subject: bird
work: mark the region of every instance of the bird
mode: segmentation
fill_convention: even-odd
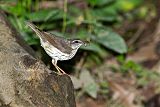
[[[86,47],[87,41],[82,40],[78,39],[68,39],[54,35],[52,34],[39,29],[37,26],[30,21],[26,21],[27,26],[28,26],[35,32],[38,37],[39,37],[41,46],[43,47],[45,51],[52,59],[52,63],[55,67],[61,76],[61,74],[67,74],[57,65],[57,61],[60,61],[72,59],[75,55],[80,47],[83,45],[85,45]]]

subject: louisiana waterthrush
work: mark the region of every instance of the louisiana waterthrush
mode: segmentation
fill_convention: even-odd
[[[77,39],[67,39],[53,35],[53,34],[40,30],[37,26],[32,23],[28,21],[26,22],[29,27],[37,34],[40,39],[41,46],[42,46],[48,55],[52,58],[52,62],[53,64],[60,74],[65,74],[65,73],[61,68],[57,66],[57,61],[60,60],[68,60],[74,57],[77,51],[80,47],[82,45],[86,45],[87,42]]]

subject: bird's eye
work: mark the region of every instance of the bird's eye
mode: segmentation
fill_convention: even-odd
[[[80,43],[78,42],[80,41],[77,40],[73,41],[73,43]]]

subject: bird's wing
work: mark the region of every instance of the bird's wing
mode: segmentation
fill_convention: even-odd
[[[72,50],[72,48],[71,48],[69,43],[65,38],[59,37],[49,33],[45,32],[43,32],[44,34],[44,36],[49,43],[55,47],[60,50],[64,53],[70,54]]]

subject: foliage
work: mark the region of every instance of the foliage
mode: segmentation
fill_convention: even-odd
[[[85,47],[81,48],[84,49],[94,53],[98,57],[100,58],[104,57],[107,52],[105,49],[106,48],[110,49],[118,53],[122,54],[127,52],[127,47],[122,37],[112,30],[110,26],[105,26],[107,25],[103,23],[111,22],[114,23],[118,21],[119,13],[118,15],[119,4],[121,5],[126,5],[122,2],[120,2],[112,0],[103,0],[100,2],[96,0],[88,0],[82,5],[91,5],[91,7],[90,8],[86,7],[82,12],[81,7],[77,7],[74,5],[68,3],[68,9],[67,13],[65,13],[63,9],[58,8],[50,9],[38,9],[38,2],[32,1],[33,0],[28,0],[18,1],[15,3],[15,0],[11,0],[11,1],[7,3],[5,2],[0,5],[0,7],[8,13],[9,13],[8,17],[12,23],[20,32],[23,37],[28,44],[33,45],[39,45],[39,42],[37,37],[33,33],[31,34],[32,31],[28,28],[24,27],[26,26],[25,21],[28,20],[35,22],[40,28],[46,30],[46,31],[50,31],[53,29],[57,30],[57,32],[63,36],[66,36],[66,38],[78,38],[85,39],[91,41],[91,43],[89,47]],[[134,4],[134,8],[135,7],[140,4],[132,1],[130,2],[126,2],[129,3]],[[125,6],[124,7],[120,9],[123,10],[128,11]],[[67,14],[65,18],[63,14]],[[8,4],[12,4],[13,2],[13,6]],[[129,10],[133,9],[133,5],[131,9]],[[72,35],[77,35],[75,36],[70,36]],[[63,24],[66,23],[65,25]]]
[[[134,74],[138,77],[137,84],[137,85],[141,86],[145,86],[146,85],[152,80],[158,80],[159,76],[159,73],[149,70],[146,69],[140,65],[130,60],[128,61],[125,60],[124,56],[121,55],[117,57],[118,62],[119,60],[120,66],[118,69],[118,71],[121,71],[123,73],[134,72]]]
[[[94,79],[89,72],[90,71],[84,70],[80,73],[80,75],[79,79],[75,77],[71,77],[74,85],[75,87],[75,89],[77,89],[81,88],[83,91],[84,92],[91,96],[91,97],[96,98],[97,98],[97,95],[99,88],[98,84],[96,83]]]

